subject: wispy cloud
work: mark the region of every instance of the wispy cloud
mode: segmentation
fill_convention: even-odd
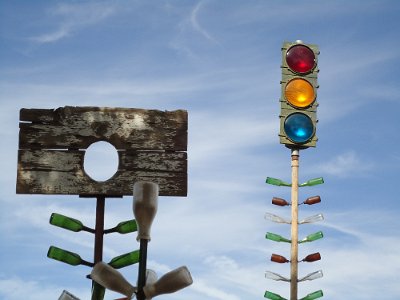
[[[195,7],[192,11],[190,17],[190,22],[193,28],[199,33],[207,39],[213,42],[217,42],[200,24],[198,18],[199,20],[199,14],[201,10],[204,5],[204,1],[200,1]]]
[[[203,24],[206,20],[200,20],[200,15],[205,5],[206,1],[199,1],[196,5],[190,12],[183,16],[178,26],[179,30],[177,31],[176,35],[170,42],[169,46],[177,51],[182,53],[192,59],[198,58],[199,54],[197,53],[199,44],[200,45],[206,41],[206,44],[212,44],[219,45],[218,40],[213,37],[205,28]]]
[[[354,151],[350,151],[340,154],[328,161],[324,163],[320,164],[318,168],[323,172],[328,174],[340,177],[347,177],[352,176],[355,172],[360,173],[366,172],[370,170],[374,167],[373,163],[365,158],[361,157]]]
[[[94,25],[104,20],[113,15],[115,11],[115,7],[107,3],[90,2],[92,3],[75,4],[67,3],[69,4],[64,3],[60,4],[51,10],[49,12],[50,16],[55,18],[59,22],[54,25],[54,29],[50,32],[44,33],[31,37],[30,40],[39,44],[43,44],[55,42],[72,35],[83,28]]]
[[[64,289],[73,290],[75,295],[82,299],[89,299],[90,295],[88,294],[87,289],[78,291],[74,288],[72,289],[65,286],[64,287],[58,286],[44,286],[40,280],[35,281],[31,280],[25,280],[24,278],[16,277],[5,277],[0,274],[0,298],[10,300],[24,299],[28,298],[32,300],[55,299],[55,295],[60,295]]]

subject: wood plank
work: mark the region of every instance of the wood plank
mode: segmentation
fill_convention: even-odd
[[[159,184],[161,196],[187,196],[187,154],[183,152],[170,153],[166,152],[144,151],[139,152],[119,151],[120,161],[116,174],[110,179],[104,182],[98,182],[92,179],[85,173],[83,165],[85,151],[71,150],[67,151],[59,150],[19,150],[18,159],[17,186],[17,194],[60,194],[91,195],[95,194],[110,195],[132,195],[132,188],[135,181],[142,180],[148,180]]]
[[[22,108],[20,111],[20,121],[27,122],[52,122],[54,119],[54,109],[30,109]]]
[[[20,126],[19,145],[20,149],[85,149],[94,142],[102,140],[112,143],[118,150],[125,149],[129,150],[142,149],[187,151],[187,111],[183,110],[169,111],[150,110],[125,108],[73,107],[66,106],[55,110],[27,109],[20,109]]]
[[[181,151],[187,151],[187,134],[188,124],[187,111],[183,110],[169,111],[149,110],[130,108],[87,107],[73,107],[67,106],[54,109],[28,109],[24,108],[20,110],[20,124],[17,184],[17,194],[61,194],[92,195],[96,194],[107,195],[132,195],[132,188],[135,181],[142,180],[147,180],[160,184],[160,195],[169,196],[187,196],[187,154]],[[96,141],[106,141],[110,143],[118,150],[119,164],[116,174],[108,180],[103,182],[98,182],[90,178],[84,171],[84,161],[85,149]]]

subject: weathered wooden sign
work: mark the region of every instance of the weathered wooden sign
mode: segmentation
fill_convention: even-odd
[[[149,181],[159,184],[161,196],[187,196],[187,131],[188,125],[187,110],[167,111],[126,108],[86,107],[65,107],[54,109],[28,109],[24,108],[20,110],[20,122],[17,185],[16,190],[18,194],[52,194],[97,195],[132,195],[133,184],[137,181]],[[84,169],[84,157],[86,149],[93,143],[98,141],[105,141],[110,143],[117,149],[119,157],[119,164],[118,169],[114,176],[108,180],[103,182],[95,181],[87,175]]]

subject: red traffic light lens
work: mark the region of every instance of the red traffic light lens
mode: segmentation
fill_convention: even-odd
[[[308,73],[312,71],[315,66],[316,60],[314,52],[308,47],[304,45],[299,44],[289,48],[286,54],[286,61],[289,68],[293,71],[297,73]]]

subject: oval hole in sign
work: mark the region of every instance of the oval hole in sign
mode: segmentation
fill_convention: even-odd
[[[88,147],[85,153],[84,158],[84,170],[89,177],[94,180],[99,182],[106,181],[112,177],[117,172],[119,164],[119,159],[118,152],[115,147],[111,144],[107,142],[103,141],[99,141],[92,144]]]

